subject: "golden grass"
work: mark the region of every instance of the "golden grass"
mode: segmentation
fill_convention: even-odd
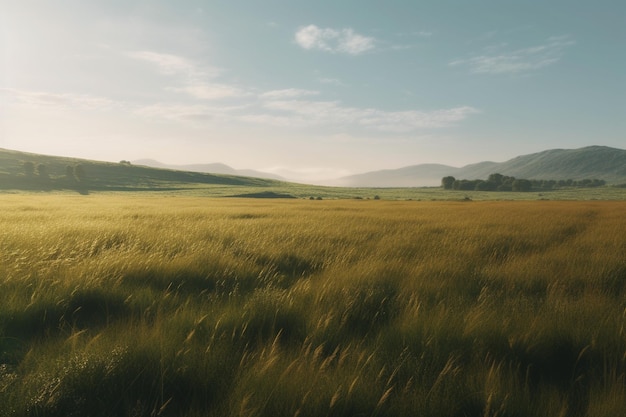
[[[6,195],[0,203],[0,415],[93,416],[124,415],[165,415],[318,416],[322,415],[537,416],[610,416],[626,408],[626,216],[625,202],[468,202],[243,200],[174,197]]]

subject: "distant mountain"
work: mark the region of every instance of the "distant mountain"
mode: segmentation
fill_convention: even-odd
[[[450,166],[439,164],[421,164],[397,169],[392,169],[375,171],[343,177],[333,182],[336,186],[355,187],[409,187],[435,185],[440,185],[442,177],[446,176],[458,169]]]
[[[442,176],[453,176],[458,179],[486,179],[490,174],[497,173],[518,178],[533,179],[576,180],[583,179],[599,179],[604,180],[608,183],[621,183],[626,182],[626,150],[602,146],[590,146],[577,149],[554,149],[516,157],[501,163],[487,161],[468,165],[461,168],[436,164],[423,164],[396,169],[369,172],[341,178],[336,181],[337,185],[352,187],[407,187],[440,185]]]
[[[131,161],[133,165],[139,165],[157,168],[169,169],[181,171],[185,171],[207,173],[231,175],[270,179],[283,181],[286,179],[278,175],[247,169],[235,169],[227,165],[220,163],[199,164],[179,165],[164,164],[164,163],[151,159],[140,159],[140,160]]]

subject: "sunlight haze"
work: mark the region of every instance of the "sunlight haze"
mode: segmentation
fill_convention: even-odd
[[[0,148],[109,161],[151,158],[167,164],[222,163],[238,168],[270,172],[295,180],[314,182],[368,171],[398,168],[425,162],[459,166],[487,160],[500,161],[547,149],[602,145],[624,148],[626,127],[626,56],[624,52],[626,5],[623,1],[388,1],[247,1],[227,2],[143,0],[115,1],[18,1],[0,0]]]

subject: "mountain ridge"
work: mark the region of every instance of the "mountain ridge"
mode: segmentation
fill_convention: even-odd
[[[459,167],[437,164],[419,164],[395,169],[372,171],[340,178],[337,181],[338,185],[349,187],[412,187],[440,185],[442,176],[453,176],[458,179],[486,179],[490,174],[497,173],[518,178],[556,180],[602,179],[610,183],[626,182],[626,150],[598,145],[593,145],[575,149],[550,149],[526,155],[520,155],[503,162],[484,161]]]
[[[249,169],[235,169],[223,163],[189,164],[180,165],[163,163],[157,160],[151,159],[138,159],[130,162],[134,165],[148,166],[154,168],[170,169],[180,171],[220,174],[270,179],[281,181],[286,181],[285,178],[275,174]]]

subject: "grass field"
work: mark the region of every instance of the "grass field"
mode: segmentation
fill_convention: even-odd
[[[0,204],[0,416],[429,416],[480,417],[621,416],[626,408],[626,202],[594,201],[440,201],[220,199],[178,196],[97,195],[40,195],[3,195]]]

